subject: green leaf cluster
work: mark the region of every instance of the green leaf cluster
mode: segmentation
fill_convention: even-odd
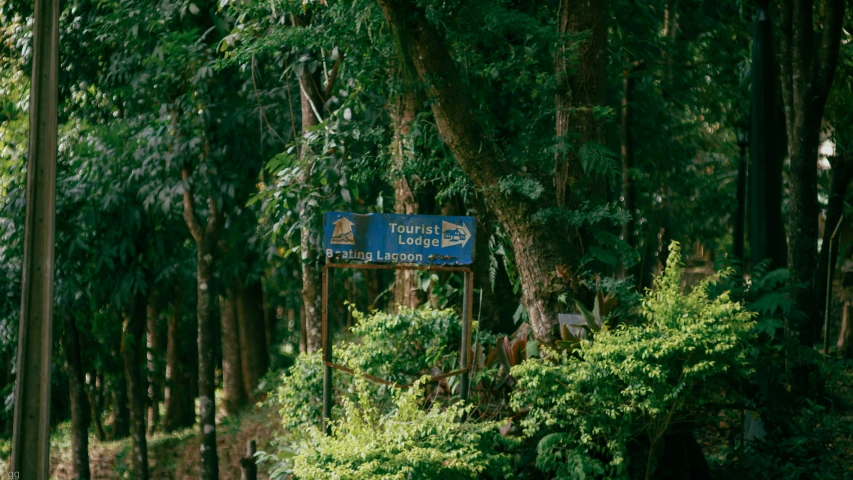
[[[395,314],[378,311],[368,315],[354,310],[353,315],[357,323],[352,332],[357,339],[344,340],[335,345],[333,352],[335,362],[359,372],[402,385],[410,384],[425,374],[433,374],[454,369],[457,363],[461,320],[452,310],[436,310],[427,307],[419,309],[402,308]],[[281,385],[273,394],[271,401],[280,406],[282,427],[295,438],[309,426],[317,426],[320,421],[323,368],[321,353],[299,355],[281,380]],[[355,378],[351,375],[337,372],[334,376],[335,397],[353,396]],[[376,384],[372,390],[372,397],[377,405],[387,405],[391,399],[388,386]]]
[[[361,480],[385,479],[390,480],[430,479],[443,480],[489,478],[512,478],[512,456],[499,451],[500,446],[507,443],[500,439],[493,422],[459,422],[470,408],[456,404],[443,409],[437,404],[426,410],[421,409],[425,394],[419,381],[409,389],[395,391],[394,406],[388,414],[378,410],[372,404],[366,381],[359,379],[356,383],[356,396],[354,400],[344,399],[343,418],[332,426],[332,436],[327,436],[316,428],[311,429],[308,441],[301,444],[299,452],[293,459],[293,473],[298,478],[306,480],[334,479]]]
[[[528,413],[522,423],[526,436],[542,436],[537,449],[537,467],[560,478],[610,477],[625,478],[637,468],[654,470],[658,443],[674,424],[702,424],[718,413],[722,404],[731,403],[739,397],[738,385],[748,379],[751,373],[749,352],[752,335],[752,314],[723,294],[710,299],[707,290],[711,280],[707,280],[688,293],[682,291],[683,272],[678,244],[673,242],[666,269],[643,299],[641,313],[646,321],[640,325],[626,325],[598,332],[594,343],[583,344],[574,354],[553,352],[545,358],[530,360],[514,368],[511,373],[518,379],[518,388],[512,398],[513,408]]]

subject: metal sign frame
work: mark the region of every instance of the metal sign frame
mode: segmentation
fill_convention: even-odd
[[[432,377],[431,381],[435,381],[457,375],[461,375],[459,394],[462,401],[467,401],[469,391],[470,355],[471,346],[473,287],[473,270],[467,266],[451,266],[429,265],[396,264],[346,263],[326,263],[323,268],[322,275],[322,337],[324,372],[323,385],[323,409],[322,416],[323,428],[327,435],[331,433],[332,383],[332,368],[351,374],[356,374],[353,370],[333,362],[332,352],[333,346],[328,327],[328,288],[330,272],[334,269],[364,269],[442,271],[463,273],[462,332],[459,364],[463,368]],[[410,385],[401,385],[370,375],[362,374],[365,378],[397,388],[406,388]]]

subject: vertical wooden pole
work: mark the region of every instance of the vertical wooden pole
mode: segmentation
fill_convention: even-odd
[[[22,278],[22,298],[17,357],[11,469],[24,479],[47,480],[49,464],[49,440],[52,333],[57,135],[58,75],[58,24],[59,0],[36,0],[34,15],[33,69],[31,82],[29,156],[27,170],[26,208]]]
[[[471,320],[472,316],[471,307],[473,296],[473,273],[469,270],[465,270],[463,276],[464,287],[463,294],[462,319],[462,331],[460,361],[460,368],[466,369],[460,376],[460,397],[463,401],[467,402],[469,391],[469,381],[470,375],[468,369],[470,363],[469,358],[469,354],[471,338]]]
[[[324,363],[322,427],[328,436],[331,432],[332,386],[332,368],[330,365],[332,361],[332,336],[329,328],[328,317],[328,286],[330,271],[329,266],[324,266],[322,273],[322,305],[321,309],[322,321],[322,354]]]

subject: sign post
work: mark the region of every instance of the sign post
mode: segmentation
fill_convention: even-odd
[[[352,369],[333,363],[331,333],[328,327],[328,287],[331,270],[337,268],[423,270],[461,272],[464,277],[462,313],[462,332],[459,369],[432,378],[436,380],[460,375],[459,397],[466,402],[469,391],[469,353],[471,341],[473,286],[473,272],[469,266],[474,260],[474,238],[476,234],[476,219],[472,217],[386,214],[357,214],[349,212],[327,212],[324,216],[323,250],[327,260],[322,277],[322,324],[324,372],[323,409],[323,427],[327,434],[331,434],[332,380],[332,368],[354,374]],[[368,379],[400,388],[404,386],[365,374]]]

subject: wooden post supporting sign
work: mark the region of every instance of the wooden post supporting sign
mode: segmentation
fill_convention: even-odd
[[[473,272],[469,266],[474,260],[473,249],[477,221],[472,217],[457,217],[414,215],[376,214],[361,215],[347,212],[328,212],[324,218],[324,251],[328,262],[322,272],[322,325],[324,373],[323,404],[323,428],[327,435],[331,433],[331,413],[333,402],[332,376],[334,368],[352,374],[353,370],[334,363],[332,337],[328,321],[329,286],[332,270],[339,268],[370,269],[398,269],[459,272],[464,275],[460,355],[459,369],[432,377],[434,381],[458,375],[460,379],[458,392],[461,400],[468,401],[469,384],[473,291]],[[408,387],[369,375],[362,375],[370,380],[399,388]],[[339,260],[353,260],[357,263],[338,263]]]

